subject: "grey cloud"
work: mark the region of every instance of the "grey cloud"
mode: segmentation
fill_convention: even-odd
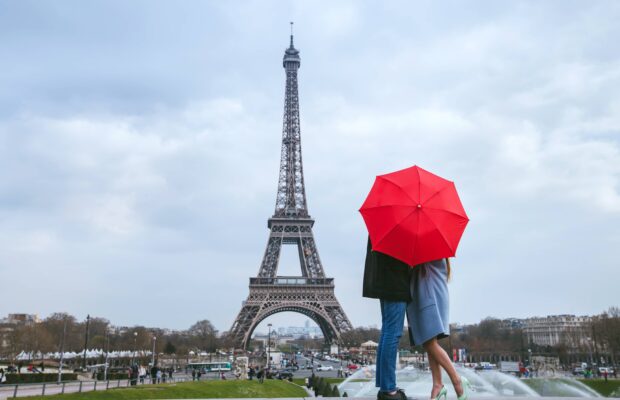
[[[13,2],[0,19],[0,50],[7,61],[0,83],[0,157],[0,275],[12,281],[1,288],[13,299],[23,285],[51,300],[23,299],[23,311],[45,314],[55,311],[100,314],[119,324],[139,323],[183,329],[202,317],[211,319],[220,330],[227,330],[247,293],[247,279],[257,272],[267,238],[266,221],[273,211],[279,162],[284,75],[281,66],[282,49],[288,44],[288,20],[296,20],[296,44],[301,50],[300,84],[303,152],[310,213],[316,218],[315,235],[327,273],[336,278],[336,294],[355,325],[378,325],[379,313],[370,313],[375,302],[361,298],[361,279],[366,233],[357,211],[377,174],[417,164],[455,181],[471,220],[456,258],[452,295],[452,321],[473,322],[488,315],[502,317],[557,313],[596,313],[613,304],[617,270],[614,250],[620,243],[617,228],[620,221],[619,60],[612,46],[603,45],[605,38],[618,36],[618,5],[609,1],[586,6],[568,3],[470,4],[399,3],[345,2],[338,5],[262,2],[236,4],[188,2],[172,7],[164,3],[96,3],[87,10],[77,3]],[[136,314],[127,304],[145,301],[162,305]],[[17,311],[10,303],[1,303],[0,314]]]

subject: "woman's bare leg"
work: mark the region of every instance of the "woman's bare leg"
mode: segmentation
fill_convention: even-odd
[[[431,392],[431,399],[436,398],[439,392],[443,386],[440,365],[429,352],[428,357],[429,365],[432,377],[433,384]]]
[[[463,389],[460,377],[457,373],[452,362],[447,354],[439,345],[436,338],[434,338],[424,343],[423,346],[429,355],[429,364],[431,355],[435,361],[446,371],[453,385],[456,392],[457,396],[461,396],[463,393]]]

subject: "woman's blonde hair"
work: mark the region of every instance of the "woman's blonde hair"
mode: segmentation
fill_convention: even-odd
[[[451,266],[450,259],[448,258],[446,258],[447,270],[447,281],[449,282],[451,278]]]

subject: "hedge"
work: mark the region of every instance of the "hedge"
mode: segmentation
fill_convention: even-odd
[[[58,373],[27,373],[19,374],[15,373],[6,374],[6,384],[36,383],[49,382],[57,382],[58,378]],[[62,373],[62,381],[72,381],[77,380],[77,374],[73,373]]]
[[[117,380],[128,379],[129,377],[128,373],[124,372],[108,372],[107,375],[107,380]],[[97,380],[103,380],[104,378],[104,373],[102,372],[98,372],[96,378],[97,376]]]

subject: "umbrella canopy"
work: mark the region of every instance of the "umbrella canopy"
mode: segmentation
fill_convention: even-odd
[[[399,171],[377,176],[372,188],[360,210],[368,230],[373,250],[389,255],[406,263],[411,266],[438,259],[454,256],[464,230],[469,220],[458,196],[454,183],[431,173],[417,166],[413,166]]]

